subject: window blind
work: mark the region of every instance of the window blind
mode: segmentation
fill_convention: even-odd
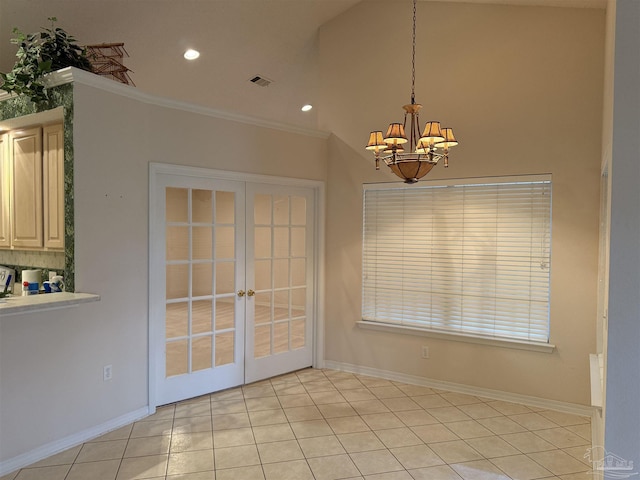
[[[533,181],[502,181],[447,185],[413,185],[409,187],[365,186],[364,195],[363,262],[363,319],[376,322],[405,325],[441,332],[544,343],[549,343],[549,296],[551,225],[551,180],[547,178]]]

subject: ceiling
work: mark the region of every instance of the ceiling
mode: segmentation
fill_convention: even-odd
[[[355,5],[362,0],[36,0],[0,0],[0,71],[9,71],[14,63],[15,47],[9,44],[12,29],[15,25],[25,32],[32,32],[49,25],[47,17],[58,17],[58,25],[76,37],[81,44],[124,42],[130,57],[123,63],[133,71],[132,78],[137,87],[147,92],[218,109],[313,129],[317,124],[317,109],[304,113],[299,108],[306,103],[315,103],[317,87],[317,33],[320,26]],[[608,0],[444,0],[454,2],[597,8],[604,8]],[[200,59],[189,62],[181,56],[187,48],[196,48],[202,53]],[[261,75],[273,81],[268,87],[260,87],[248,81],[256,75]]]

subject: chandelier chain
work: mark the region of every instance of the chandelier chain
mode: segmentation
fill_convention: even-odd
[[[414,104],[415,102],[415,63],[416,41],[416,0],[413,0],[413,20],[412,43],[412,82],[411,99],[411,103]]]

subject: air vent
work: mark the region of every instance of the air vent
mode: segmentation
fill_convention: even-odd
[[[262,87],[266,87],[270,85],[272,82],[272,80],[266,78],[258,75],[250,79],[251,82],[257,85]]]

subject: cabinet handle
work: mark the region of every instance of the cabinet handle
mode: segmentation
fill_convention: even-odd
[[[245,291],[243,290],[239,290],[237,293],[238,297],[244,297],[245,295]]]
[[[253,297],[255,295],[255,291],[251,289],[249,290],[248,290],[247,294],[249,297]]]

